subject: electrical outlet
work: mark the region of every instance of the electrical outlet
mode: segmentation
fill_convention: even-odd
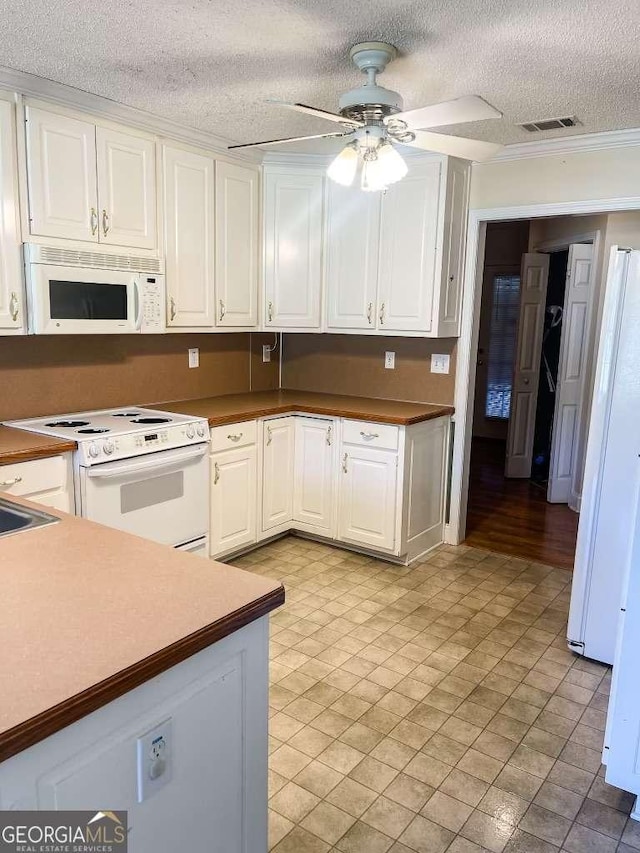
[[[271,346],[265,343],[262,347],[262,363],[266,363],[271,361]]]
[[[137,776],[138,802],[142,803],[164,786],[171,780],[172,772],[172,722],[170,717],[158,725],[153,729],[137,739]]]
[[[450,370],[450,356],[447,354],[432,354],[431,359],[431,373],[449,374]]]
[[[188,351],[188,360],[189,368],[199,368],[199,348],[190,348]]]
[[[385,369],[395,369],[395,352],[391,351],[385,351]]]

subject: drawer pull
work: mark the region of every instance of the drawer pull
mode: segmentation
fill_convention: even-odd
[[[226,311],[225,303],[221,298],[219,301],[220,310],[219,311],[219,322],[220,320],[221,322],[225,315]]]
[[[326,444],[331,447],[332,441],[332,427],[330,424],[327,429],[326,438]]]
[[[268,305],[268,321],[271,322],[273,321],[274,311],[273,302],[269,300]]]
[[[19,303],[17,293],[12,290],[9,305],[9,309],[12,321],[15,322],[17,321],[19,312]]]
[[[92,207],[90,214],[90,223],[92,237],[96,235],[98,228],[98,213],[96,208]]]
[[[214,466],[214,485],[218,485],[217,484],[220,478],[220,474],[219,463],[215,461]]]
[[[228,440],[232,441],[233,442],[237,442],[242,438],[243,434],[243,432],[239,432],[241,433],[232,434],[228,434],[227,436]]]
[[[106,209],[103,209],[102,214],[102,219],[103,235],[106,237],[110,229],[110,219]]]
[[[347,464],[348,460],[348,454],[344,453],[342,465],[342,469],[345,474],[348,472]]]
[[[385,311],[385,303],[383,302],[380,309],[379,315],[379,319],[380,325],[384,325]]]
[[[17,476],[12,479],[0,481],[0,486],[11,486],[18,483],[22,482],[22,478],[21,476]]]
[[[367,432],[361,431],[360,434],[363,439],[367,441],[372,439],[379,438],[379,434],[377,433]]]
[[[176,305],[174,297],[170,297],[170,320],[172,321],[175,319],[176,315]]]
[[[266,441],[267,446],[271,444],[272,442],[272,428],[269,426],[267,426],[267,443]]]

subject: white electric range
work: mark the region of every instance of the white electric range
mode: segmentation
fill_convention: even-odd
[[[74,453],[76,513],[94,521],[185,550],[206,554],[209,514],[208,422],[204,419],[139,407],[87,412],[8,422],[9,426],[50,436],[75,440],[78,449]]]

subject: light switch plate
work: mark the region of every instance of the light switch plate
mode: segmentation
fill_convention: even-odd
[[[395,369],[395,352],[391,351],[385,351],[385,369]]]
[[[450,370],[450,356],[447,354],[432,354],[431,359],[431,373],[449,374]]]
[[[188,358],[189,368],[195,368],[199,367],[199,348],[190,348],[188,351]]]
[[[137,781],[138,803],[143,802],[171,781],[173,760],[172,751],[172,719],[168,718],[142,736],[137,739]]]

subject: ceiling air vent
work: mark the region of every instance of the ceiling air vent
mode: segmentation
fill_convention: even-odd
[[[568,117],[556,118],[527,122],[518,125],[529,132],[537,132],[568,128],[578,126],[582,123],[574,116]]]

